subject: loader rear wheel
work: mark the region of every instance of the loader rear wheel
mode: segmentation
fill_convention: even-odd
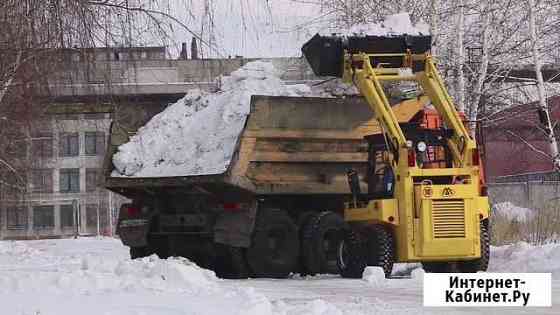
[[[253,275],[257,277],[285,278],[293,271],[295,271],[298,262],[299,254],[299,240],[297,227],[285,211],[274,209],[264,209],[259,211],[255,225],[253,236],[252,244],[247,250],[247,261]]]
[[[364,232],[366,236],[366,244],[368,259],[368,266],[377,266],[383,268],[386,278],[391,275],[393,266],[395,259],[395,248],[393,235],[387,228],[381,225],[371,225],[366,228]]]
[[[336,213],[328,211],[324,211],[316,214],[308,220],[304,226],[302,238],[302,253],[304,272],[311,275],[322,273],[338,274],[337,257],[337,252],[346,224],[341,216]]]
[[[362,278],[363,272],[367,265],[367,257],[363,242],[361,241],[356,233],[350,229],[347,229],[344,233],[343,238],[338,247],[337,263],[341,276],[345,278]]]
[[[462,261],[457,263],[460,272],[469,273],[475,273],[478,271],[486,271],[488,267],[490,258],[490,237],[488,220],[485,220],[480,223],[480,239],[481,253],[481,257],[477,259],[469,261]]]

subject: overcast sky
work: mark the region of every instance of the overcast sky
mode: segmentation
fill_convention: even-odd
[[[214,43],[224,56],[266,57],[299,56],[301,45],[314,34],[321,24],[315,20],[323,14],[320,6],[295,0],[218,0],[210,1],[213,5],[213,25],[210,30],[211,23],[204,11],[204,0],[177,0],[177,6],[173,9],[175,17],[177,16],[196,32],[202,32],[204,38]],[[177,29],[175,36],[176,47],[180,47],[180,43],[184,41],[189,42],[192,36],[183,30]],[[215,36],[210,38],[210,32]]]

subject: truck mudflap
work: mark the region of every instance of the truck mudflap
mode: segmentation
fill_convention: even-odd
[[[148,245],[147,239],[150,227],[150,223],[149,219],[143,218],[136,218],[134,219],[124,219],[119,221],[117,228],[117,232],[120,237],[123,244],[130,247],[143,247]]]
[[[245,204],[237,209],[232,209],[223,212],[217,216],[214,228],[214,242],[237,247],[248,248],[251,244],[251,238],[255,222],[257,210],[257,203],[252,203],[250,204]]]

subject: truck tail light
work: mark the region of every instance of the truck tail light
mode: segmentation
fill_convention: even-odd
[[[240,210],[241,208],[241,204],[239,203],[224,203],[223,205],[223,209],[226,211],[233,211]]]
[[[138,215],[140,213],[140,209],[131,205],[129,206],[127,206],[126,211],[129,217],[133,217]]]
[[[472,150],[472,165],[474,166],[478,166],[480,162],[479,152],[477,148],[476,148]]]
[[[408,152],[408,166],[410,167],[414,167],[416,164],[416,157],[414,149],[409,149]]]

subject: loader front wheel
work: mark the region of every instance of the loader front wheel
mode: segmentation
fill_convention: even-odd
[[[356,233],[350,229],[347,229],[344,233],[343,238],[338,247],[337,262],[340,274],[343,278],[362,278],[363,272],[367,265],[367,257],[364,243],[361,241]]]
[[[364,232],[366,236],[366,245],[368,257],[368,266],[377,266],[383,268],[386,278],[391,275],[392,270],[395,259],[395,248],[393,235],[387,228],[381,225],[373,225],[366,228]]]
[[[247,261],[252,273],[256,277],[285,278],[296,269],[299,256],[299,245],[298,228],[284,210],[272,209],[264,209],[259,211],[255,225],[252,242],[251,246],[247,249]]]

